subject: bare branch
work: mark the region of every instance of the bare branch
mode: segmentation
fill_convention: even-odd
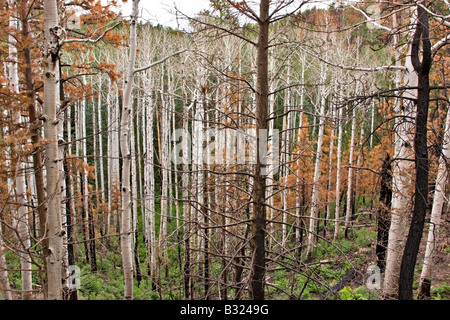
[[[367,67],[350,66],[346,66],[330,62],[307,50],[301,47],[300,46],[300,50],[302,50],[311,56],[329,65],[340,68],[346,70],[358,71],[371,72],[376,72],[384,70],[396,70],[407,71],[407,68],[404,66],[390,65],[377,67],[373,67],[365,68]]]
[[[149,69],[164,62],[170,58],[181,54],[185,52],[190,48],[188,47],[173,53],[161,59],[146,66],[139,68],[133,70],[134,75],[135,74]]]
[[[447,35],[432,46],[431,49],[433,53],[437,53],[442,47],[450,43],[450,34],[447,34]]]
[[[123,22],[118,22],[111,27],[105,30],[104,33],[97,38],[95,39],[89,39],[91,38],[85,39],[81,39],[77,38],[69,39],[64,40],[63,44],[68,43],[90,43],[94,44],[98,42],[104,38],[108,32],[109,32],[114,29],[122,23]]]
[[[391,32],[393,31],[392,29],[382,25],[371,18],[367,13],[362,10],[358,8],[353,5],[350,5],[353,9],[358,11],[363,14],[367,21],[371,23],[377,27],[384,30]]]

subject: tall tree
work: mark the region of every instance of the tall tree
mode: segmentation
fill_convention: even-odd
[[[58,6],[56,0],[44,0],[44,52],[43,56],[44,100],[43,116],[44,122],[44,136],[47,142],[45,148],[47,180],[46,184],[47,198],[47,233],[49,240],[49,246],[46,258],[47,264],[48,290],[48,298],[51,300],[60,300],[62,297],[62,288],[61,284],[62,278],[63,238],[63,232],[61,222],[61,206],[59,194],[59,185],[60,175],[58,153],[58,130],[57,107],[59,100],[59,66],[60,50],[63,42],[64,30],[59,24]]]
[[[430,71],[432,63],[432,53],[428,20],[428,13],[420,6],[417,7],[418,20],[412,44],[411,58],[414,69],[418,76],[418,93],[416,102],[417,108],[417,113],[415,121],[414,150],[416,158],[415,164],[416,166],[416,179],[413,211],[411,223],[401,263],[398,294],[399,299],[404,300],[413,300],[413,288],[414,272],[420,243],[423,233],[425,218],[428,206],[428,179],[429,173],[428,144],[428,114],[430,95]],[[422,59],[420,59],[420,52],[422,52]],[[426,1],[421,2],[426,6]]]

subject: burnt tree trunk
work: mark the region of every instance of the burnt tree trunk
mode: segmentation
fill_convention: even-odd
[[[432,62],[432,58],[431,45],[429,35],[428,14],[421,6],[417,6],[418,14],[418,21],[413,40],[411,57],[415,71],[418,73],[418,81],[417,112],[415,124],[416,130],[414,138],[414,148],[416,159],[416,181],[413,213],[410,227],[402,259],[400,273],[398,294],[399,300],[413,300],[413,287],[414,271],[420,244],[423,232],[426,213],[428,206],[428,179],[429,167],[427,143],[427,124],[430,92],[429,75]],[[419,55],[421,43],[422,45],[422,61],[420,61]]]
[[[377,264],[381,272],[385,272],[386,262],[386,249],[387,251],[389,233],[390,223],[389,209],[391,204],[392,198],[392,173],[391,160],[389,154],[387,154],[386,158],[383,162],[381,174],[381,183],[379,205],[377,212],[377,244],[376,246]]]

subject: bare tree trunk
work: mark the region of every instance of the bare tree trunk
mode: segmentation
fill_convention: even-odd
[[[41,239],[44,257],[48,255],[49,241],[47,237],[47,208],[43,167],[42,152],[37,147],[32,154],[35,186],[37,201],[37,210],[39,218],[39,239]],[[32,69],[32,59],[30,46],[24,46],[22,51],[24,56],[25,66],[25,78],[26,94],[29,100],[28,109],[29,119],[31,126],[31,143],[36,147],[40,142],[41,136],[39,128],[40,127],[36,108],[34,87]],[[22,36],[31,42],[31,35],[29,30],[28,15],[28,6],[24,1],[21,6],[20,15],[22,30]],[[48,298],[47,281],[47,273],[43,273],[44,298]],[[47,270],[46,259],[43,260],[44,270]]]
[[[167,242],[168,228],[169,206],[168,193],[169,195],[169,178],[170,162],[171,160],[169,154],[169,118],[168,111],[169,107],[165,97],[164,89],[164,76],[162,73],[161,78],[161,101],[160,122],[161,128],[160,141],[160,153],[161,181],[161,198],[160,202],[161,206],[160,217],[160,226],[158,246],[159,258],[161,265],[161,267],[167,269]]]
[[[308,233],[308,243],[306,255],[309,258],[311,255],[315,240],[316,236],[316,223],[318,224],[317,220],[320,210],[320,185],[321,173],[320,175],[321,168],[323,140],[325,125],[325,118],[326,99],[325,88],[321,88],[319,93],[320,99],[319,130],[317,141],[317,145],[315,162],[314,177],[311,205],[311,209],[309,226]],[[322,82],[326,77],[326,71],[322,70],[322,75],[321,73]]]
[[[394,110],[397,116],[404,116],[404,118],[396,117],[396,124],[394,158],[401,159],[393,163],[393,171],[391,217],[391,222],[389,233],[388,247],[386,261],[386,270],[384,280],[383,289],[385,297],[395,297],[398,289],[401,258],[403,253],[406,237],[406,226],[412,210],[412,193],[414,164],[413,135],[413,125],[407,117],[414,117],[415,114],[413,102],[407,99],[396,99]],[[414,87],[418,86],[417,75],[414,71],[411,60],[411,48],[406,57],[405,65],[407,69],[403,75],[404,79],[402,85],[402,73],[397,70],[395,83],[397,88],[403,85]],[[407,89],[403,94],[405,98],[414,99],[417,97],[417,89]],[[412,10],[411,23],[415,23],[417,15],[416,10]],[[394,47],[397,47],[399,43],[398,35],[394,35]],[[401,64],[401,59],[400,54],[396,52],[396,64]],[[396,18],[393,19],[396,25]],[[414,27],[410,32],[414,32]],[[407,46],[411,47],[410,42]]]
[[[15,170],[13,170],[15,179],[15,193],[17,209],[15,212],[15,224],[19,240],[20,256],[22,291],[22,300],[31,300],[32,281],[31,262],[29,252],[31,246],[28,219],[27,198],[26,193],[25,168],[20,144],[12,150],[17,157],[17,161]],[[9,62],[8,66],[9,76],[9,82],[12,89],[16,94],[19,94],[19,85],[17,55],[17,51],[15,38],[9,34]],[[14,124],[20,125],[22,121],[20,110],[13,110],[12,119]],[[12,30],[17,29],[17,22],[13,17],[9,17],[9,26]],[[9,0],[8,5],[12,6],[13,2]],[[13,13],[13,7],[9,8]],[[14,107],[19,108],[16,104]]]
[[[390,208],[392,200],[392,171],[391,160],[389,154],[388,154],[383,162],[381,174],[381,185],[380,192],[379,207],[377,213],[377,242],[376,249],[377,261],[377,265],[380,269],[381,272],[384,272],[386,267],[386,253],[388,242],[389,231],[390,215]]]
[[[432,276],[432,269],[434,265],[433,259],[436,251],[436,245],[439,235],[439,230],[446,188],[446,184],[448,179],[448,173],[447,164],[450,158],[450,109],[448,110],[444,138],[444,142],[442,150],[442,154],[439,160],[439,164],[438,173],[436,179],[436,185],[434,195],[429,228],[423,266],[420,277],[418,299],[425,299],[430,297],[431,282]]]
[[[342,121],[343,111],[343,107],[340,106],[338,116],[338,142],[337,153],[336,158],[337,156],[336,173],[335,206],[335,222],[334,239],[338,238],[340,219],[340,196],[341,170],[342,150],[343,128]]]
[[[252,194],[254,203],[251,232],[251,254],[252,258],[250,287],[251,297],[254,300],[264,300],[265,294],[265,285],[266,261],[265,257],[266,251],[265,247],[266,229],[266,207],[265,203],[266,185],[266,167],[261,161],[262,156],[260,150],[261,143],[267,145],[267,141],[262,141],[261,132],[265,131],[267,137],[268,121],[268,99],[269,95],[268,80],[268,47],[270,20],[269,13],[270,0],[260,0],[259,28],[257,48],[257,60],[256,107],[257,153],[257,161],[254,167],[254,188]]]
[[[144,145],[145,149],[144,178],[145,212],[144,218],[145,222],[145,235],[147,247],[147,254],[149,257],[149,266],[152,283],[152,289],[156,290],[156,244],[155,221],[155,198],[154,165],[154,146],[153,141],[154,137],[153,133],[154,127],[153,119],[154,115],[154,109],[151,89],[152,85],[150,82],[151,76],[151,72],[147,72],[144,77],[144,95],[145,116]]]
[[[44,136],[47,141],[45,149],[46,159],[47,184],[46,187],[47,195],[48,217],[47,221],[49,242],[49,247],[47,256],[48,298],[51,300],[60,300],[62,297],[62,284],[61,286],[62,275],[63,233],[61,223],[61,206],[59,194],[59,181],[60,175],[58,153],[58,126],[57,114],[58,94],[59,76],[58,63],[63,34],[63,30],[59,25],[58,9],[56,0],[44,0],[44,55],[43,59],[44,73],[44,101],[43,118],[45,119],[44,126]]]
[[[348,232],[352,216],[353,206],[352,200],[353,186],[353,160],[355,144],[356,119],[356,108],[354,108],[352,112],[352,119],[351,136],[349,156],[348,180],[347,193],[347,204],[345,222],[345,237],[348,238]]]
[[[120,144],[122,159],[122,184],[121,188],[122,194],[122,213],[120,226],[121,240],[121,246],[122,264],[124,275],[124,300],[133,300],[133,262],[131,222],[132,210],[130,178],[131,180],[131,154],[130,145],[131,127],[132,105],[132,93],[134,82],[134,69],[136,57],[136,28],[139,10],[139,0],[133,0],[132,5],[132,9],[130,25],[130,38],[128,66],[123,97],[122,115],[120,127]]]
[[[2,294],[2,298],[5,300],[12,300],[12,296],[10,284],[8,276],[5,254],[4,255],[5,249],[3,239],[2,226],[2,222],[0,222],[0,291]]]
[[[412,218],[401,263],[398,294],[400,300],[413,300],[413,288],[414,272],[418,253],[424,227],[426,212],[428,208],[428,191],[429,163],[428,155],[427,134],[428,130],[427,126],[430,95],[430,71],[432,63],[432,57],[430,37],[428,22],[428,13],[421,7],[417,5],[418,21],[412,44],[411,60],[415,71],[418,75],[417,113],[415,123],[414,148],[416,159],[416,177],[414,203]],[[422,61],[418,58],[422,50]]]

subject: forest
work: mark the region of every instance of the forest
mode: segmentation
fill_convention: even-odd
[[[192,16],[173,6],[172,11],[179,28],[153,23],[141,17],[147,1],[49,0],[0,0],[1,58],[3,68],[0,77],[0,300],[450,300],[450,208],[449,204],[450,114],[450,1],[446,0],[358,1],[270,0],[209,0],[209,6]],[[121,10],[126,1],[132,12]]]

